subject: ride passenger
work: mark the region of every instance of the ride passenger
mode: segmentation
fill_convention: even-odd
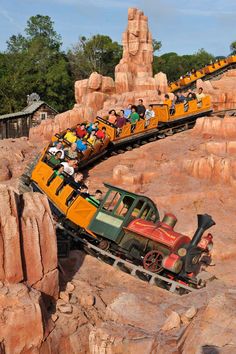
[[[65,151],[64,149],[66,157],[69,157],[70,159],[74,159],[78,157],[77,146],[77,144],[76,143],[72,143],[70,147],[65,149]]]
[[[64,167],[64,172],[68,173],[67,174],[72,176],[73,175],[75,171],[75,167],[77,162],[75,159],[71,159],[67,161],[61,163]]]
[[[83,183],[80,189],[80,194],[83,198],[87,199],[86,198],[90,197],[90,194],[88,192],[88,187],[84,184]]]
[[[61,162],[62,150],[61,152],[60,150],[56,152],[55,155],[51,155],[51,156],[48,161],[50,163],[55,166],[58,166]]]
[[[70,185],[78,191],[82,190],[81,189],[81,187],[84,183],[83,184],[84,177],[82,173],[78,172],[76,173],[74,173],[73,178],[70,182]]]
[[[62,164],[58,164],[60,165],[55,166],[53,170],[54,170],[53,177],[56,178],[54,177],[58,176],[63,179],[66,177],[63,175],[64,170],[64,166]]]
[[[147,110],[146,108],[145,115],[145,128],[147,128],[150,123],[150,119],[155,117],[155,111],[153,110],[153,106],[151,103],[148,108]]]
[[[171,102],[170,109],[169,111],[171,116],[175,114],[175,109],[176,97],[175,95]]]
[[[124,116],[124,110],[120,110],[120,111],[117,115],[117,120],[116,124],[117,128],[117,136],[119,136],[122,130],[122,128],[126,123],[126,118]]]
[[[87,150],[87,141],[84,137],[83,141],[82,139],[78,139],[76,143],[77,149],[81,152],[82,152],[86,150]]]
[[[187,95],[186,98],[187,101],[195,100],[196,98],[196,94],[195,93],[190,91]]]
[[[102,191],[100,190],[96,190],[94,195],[91,195],[85,199],[88,201],[92,204],[97,207],[99,207],[100,204],[102,200]]]
[[[143,103],[143,99],[140,99],[138,100],[139,104],[137,105],[137,109],[136,111],[140,118],[143,119],[144,119],[146,109]]]
[[[113,109],[109,111],[108,122],[114,124],[116,124],[117,118],[116,111]]]
[[[176,98],[175,102],[176,104],[180,103],[184,103],[186,101],[186,97],[181,93],[178,92],[175,94]]]
[[[202,98],[206,97],[205,96],[204,92],[203,94],[203,89],[204,88],[200,87],[199,86],[198,93],[196,93],[197,102],[197,106],[198,108],[202,107]]]
[[[71,143],[75,143],[77,139],[76,132],[75,130],[68,129],[67,133],[65,134],[64,139],[65,139],[69,142]]]
[[[126,119],[127,121],[129,119],[131,114],[132,106],[131,104],[128,104],[127,108],[124,109],[124,116]]]
[[[87,134],[86,128],[86,124],[84,123],[80,123],[82,124],[78,124],[76,129],[76,133],[77,137],[81,139],[85,137]]]
[[[97,139],[104,140],[106,136],[106,127],[102,127],[101,131],[100,128],[96,133],[96,135]]]
[[[88,127],[87,128],[87,133],[91,133],[94,129],[95,131],[95,133],[98,129],[99,122],[97,120],[96,122],[90,123]]]
[[[58,142],[57,145],[50,148],[49,151],[50,154],[54,155],[59,151],[61,151],[62,155],[61,154],[61,159],[65,158],[64,157],[64,153],[63,148],[64,150],[63,144],[60,142]]]
[[[136,106],[132,106],[131,114],[130,118],[131,126],[131,133],[133,133],[133,131],[134,131],[136,127],[136,123],[139,121],[140,117],[138,113],[137,112],[137,108]]]
[[[96,139],[96,130],[92,130],[91,133],[90,133],[86,136],[87,142],[93,146],[95,145]]]

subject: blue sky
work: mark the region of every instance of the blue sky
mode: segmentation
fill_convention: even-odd
[[[230,43],[236,40],[235,22],[236,16],[236,0],[199,0],[195,1],[183,0],[69,0],[0,0],[0,51],[4,51],[6,47],[6,41],[12,34],[23,33],[28,18],[37,14],[50,16],[54,23],[54,28],[62,37],[64,50],[68,49],[77,42],[80,35],[90,36],[97,33],[109,35],[112,39],[121,43],[121,36],[127,25],[127,7],[137,7],[143,10],[149,19],[149,27],[155,39],[162,41],[162,48],[160,54],[172,51],[182,54],[191,54],[202,48],[215,55],[228,55]]]

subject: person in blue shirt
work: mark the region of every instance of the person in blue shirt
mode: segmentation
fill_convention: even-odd
[[[176,99],[175,103],[177,104],[178,103],[184,103],[186,101],[186,97],[181,93],[177,92],[176,95],[175,93]]]
[[[98,129],[99,122],[97,121],[93,123],[89,123],[91,124],[87,127],[87,132],[89,133],[93,132],[91,131],[93,130],[97,131]]]
[[[127,120],[130,118],[132,105],[130,103],[126,109],[124,109],[124,116],[126,119]]]
[[[86,150],[87,150],[87,141],[85,140],[78,139],[76,143],[77,147],[78,150],[82,152]]]

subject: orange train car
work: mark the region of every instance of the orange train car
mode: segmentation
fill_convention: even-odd
[[[197,70],[189,75],[184,76],[177,80],[169,84],[169,92],[173,92],[186,88],[194,83],[199,79],[201,79],[208,78],[210,75],[219,73],[223,71],[231,68],[236,67],[236,55],[233,55],[229,57],[224,59],[219,60],[206,66],[199,70]]]

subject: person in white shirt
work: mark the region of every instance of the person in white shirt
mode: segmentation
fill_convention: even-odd
[[[60,164],[64,166],[64,172],[65,172],[70,175],[72,176],[73,175],[75,171],[74,169],[76,162],[76,160],[75,159],[72,159],[68,160],[68,162],[63,162]]]
[[[201,86],[198,90],[198,93],[196,93],[197,101],[197,106],[198,108],[202,107],[202,98],[206,97],[205,96],[204,92],[203,94],[203,89]]]
[[[150,123],[150,119],[155,117],[155,111],[153,110],[153,106],[151,103],[148,108],[147,110],[146,108],[145,115],[145,129]]]
[[[54,155],[59,151],[61,151],[62,152],[61,159],[64,159],[64,152],[63,148],[64,148],[62,143],[60,142],[58,142],[56,146],[54,146],[49,149],[49,153],[53,154]]]

